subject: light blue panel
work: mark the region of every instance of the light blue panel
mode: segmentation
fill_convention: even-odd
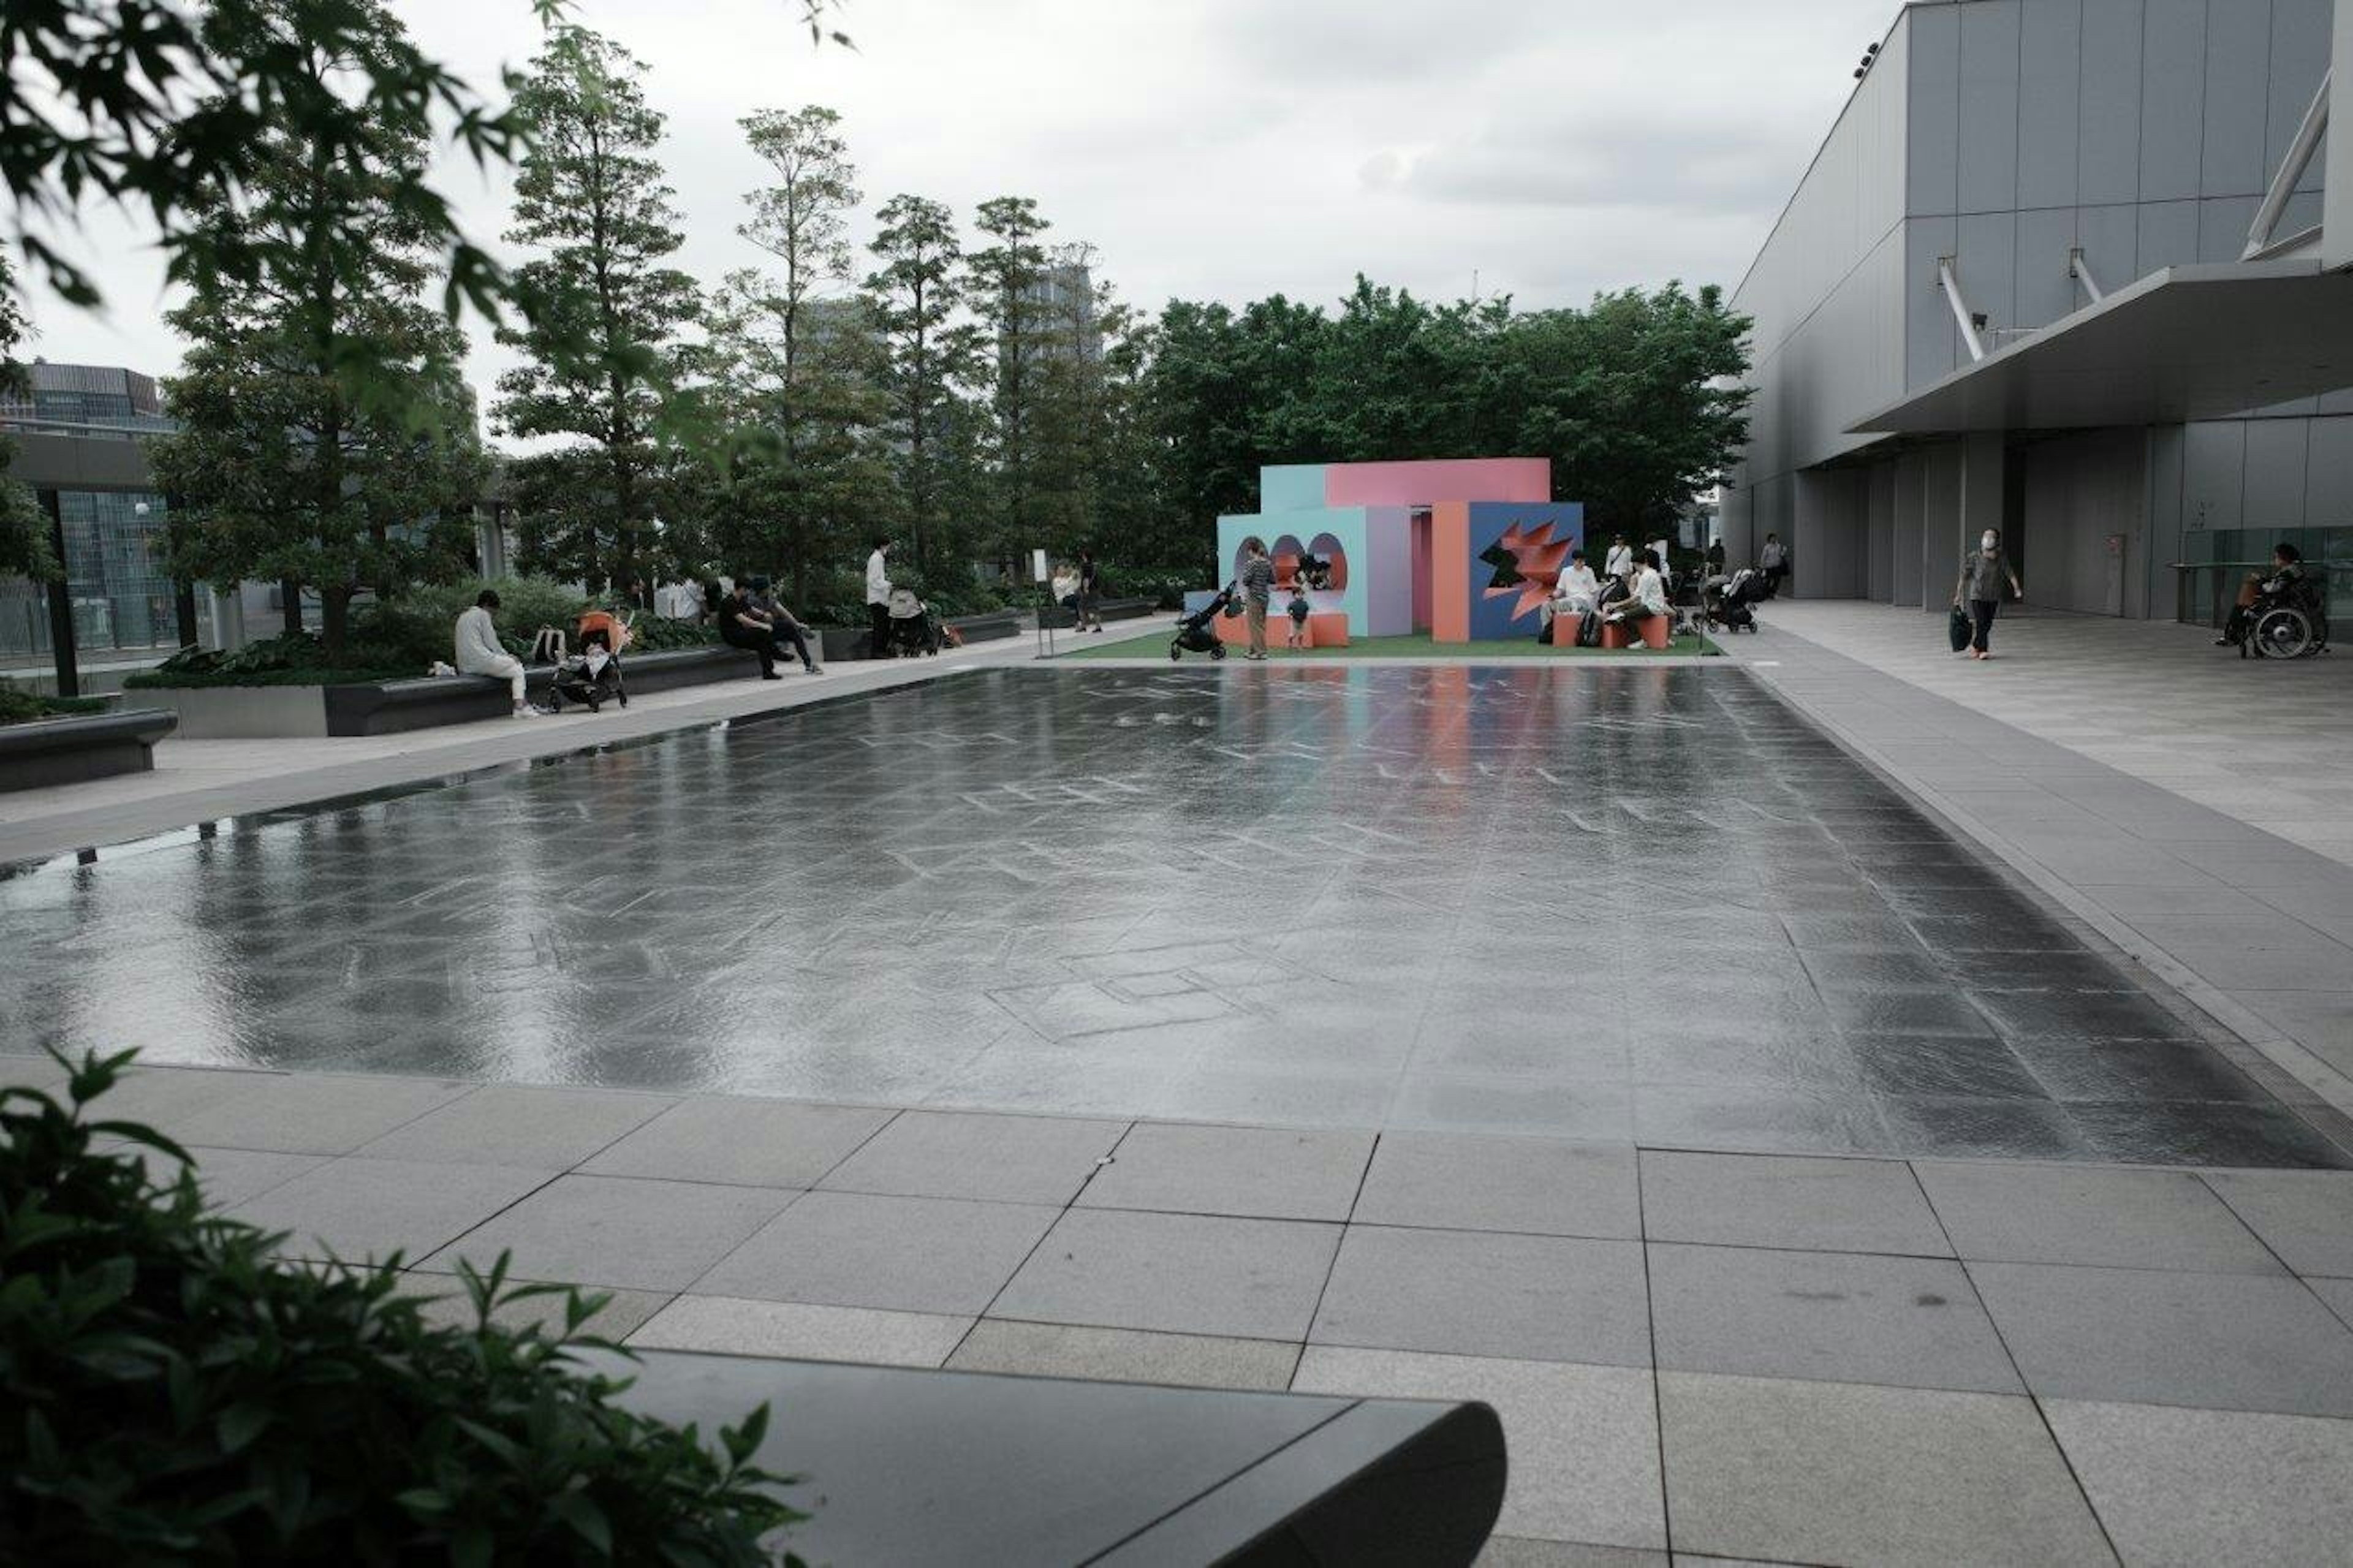
[[[2010,211],[1962,216],[1958,220],[1957,275],[1965,298],[1974,309],[1989,316],[1989,328],[2019,325],[2015,283],[2017,255],[2017,215]],[[1989,353],[2010,340],[1988,332],[1981,334]]]
[[[2137,208],[2128,205],[2079,207],[2075,213],[2076,244],[2082,247],[2088,270],[2104,291],[2119,289],[2140,277],[2138,263],[2138,226]],[[2068,286],[2076,289],[2075,300],[2079,305],[2089,299],[2071,279]]]
[[[2330,61],[2332,44],[2332,0],[2272,0],[2269,94],[2264,166],[2265,185],[2283,158]],[[2321,190],[2325,144],[2298,183],[2298,191]]]
[[[1906,12],[1908,33],[1906,213],[1910,216],[1948,215],[1955,211],[1957,198],[1959,24],[1957,5],[1915,6]]]
[[[2203,131],[2207,0],[2147,0],[2142,52],[2140,197],[2145,203],[2199,195]]]
[[[2353,416],[2319,417],[2311,422],[2308,437],[2307,482],[2305,513],[2307,526],[2341,528],[2353,525]]]
[[[2211,7],[2208,22],[2200,194],[2208,197],[2261,194],[2267,186],[2270,172],[2264,157],[2269,104],[2271,0],[2226,0]]]
[[[2017,199],[2021,208],[2072,207],[2076,200],[2082,0],[2025,0],[2021,15],[2021,41],[2019,61]]]
[[[2021,23],[2018,0],[1979,0],[1956,8],[1960,14],[1958,100],[1957,210],[1963,214],[2013,210],[2018,204],[2020,52]]]
[[[2243,421],[2229,420],[2189,424],[2185,430],[2183,495],[2184,528],[2189,531],[2228,530],[2242,527],[2246,426]]]
[[[2139,176],[2143,0],[2082,0],[2077,173],[2077,200],[2085,205],[2132,203],[2139,199]]]
[[[1366,508],[1366,569],[1364,574],[1366,610],[1363,621],[1351,620],[1351,637],[1404,636],[1412,633],[1413,586],[1411,577],[1410,511],[1409,508]]]
[[[2197,204],[2200,213],[2199,260],[2208,262],[2236,262],[2243,249],[2248,231],[2261,197],[2250,195],[2203,200]],[[2284,225],[2278,232],[2284,236],[2293,231]]]
[[[2199,205],[2195,200],[2146,204],[2138,208],[2137,261],[2136,277],[2145,277],[2167,267],[2194,263],[2199,259]],[[2104,286],[2112,289],[2117,286],[2103,279]]]
[[[2067,256],[2076,237],[2076,212],[2071,208],[2029,210],[2017,214],[2014,297],[2017,325],[2042,327],[2071,312],[2085,297],[2067,272]]]
[[[2305,418],[2251,419],[2245,425],[2245,476],[2243,487],[2243,527],[2261,529],[2305,527],[2308,459],[2307,436],[2311,421]]]
[[[1373,562],[1366,528],[1366,509],[1319,507],[1277,512],[1221,517],[1219,521],[1219,556],[1229,579],[1233,575],[1240,540],[1252,532],[1260,535],[1271,550],[1279,552],[1283,538],[1295,539],[1303,548],[1312,548],[1319,535],[1331,534],[1345,555],[1347,584],[1344,591],[1309,595],[1317,609],[1339,609],[1347,615],[1352,627],[1367,625],[1367,588],[1372,576]]]
[[[1906,225],[1905,249],[1901,281],[1905,328],[1905,389],[1917,389],[1955,369],[1958,351],[1955,321],[1937,279],[1936,258],[1954,251],[1957,244],[1957,222],[1951,217],[1910,220]]]
[[[1266,513],[1324,509],[1327,503],[1324,465],[1271,465],[1261,467],[1261,510]]]

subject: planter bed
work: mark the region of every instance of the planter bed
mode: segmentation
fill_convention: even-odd
[[[649,1351],[636,1366],[603,1351],[572,1352],[637,1381],[621,1404],[709,1432],[767,1401],[775,1416],[754,1462],[772,1472],[807,1478],[785,1496],[812,1516],[786,1532],[783,1543],[811,1563],[966,1565],[1030,1563],[1352,1564],[1352,1568],[1468,1568],[1500,1513],[1506,1470],[1504,1432],[1485,1404],[1221,1391]]]
[[[129,700],[153,702],[176,715],[184,739],[375,736],[501,717],[509,711],[507,682],[493,677],[455,675],[314,686],[142,688],[129,694]],[[623,656],[626,683],[633,695],[756,675],[757,658],[747,651],[717,645]],[[549,667],[534,667],[527,672],[527,689],[543,699],[554,673]]]
[[[1018,612],[1001,609],[970,616],[944,618],[942,626],[958,630],[966,644],[1008,638],[1018,636],[1024,628]],[[870,629],[864,626],[846,627],[831,626],[809,628],[820,640],[818,650],[820,660],[827,663],[865,660],[869,656]]]
[[[0,791],[49,786],[153,769],[153,747],[174,729],[176,718],[170,712],[153,709],[86,716],[40,720],[0,727]]]

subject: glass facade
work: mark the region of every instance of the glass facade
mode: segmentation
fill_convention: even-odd
[[[2273,549],[2282,542],[2296,547],[2308,573],[2326,573],[2328,592],[2327,613],[2333,625],[2343,625],[2353,613],[2353,527],[2299,527],[2295,528],[2192,531],[2183,534],[2185,563],[2178,619],[2219,627],[2247,574],[2268,572]]]
[[[177,647],[178,636],[173,584],[161,569],[155,552],[165,515],[163,497],[151,493],[60,490],[58,498],[66,546],[67,580],[73,610],[78,650],[85,660],[116,651],[149,651]],[[0,661],[43,662],[53,657],[47,595],[42,588],[20,578],[0,582]],[[199,630],[210,614],[206,595],[198,595]]]

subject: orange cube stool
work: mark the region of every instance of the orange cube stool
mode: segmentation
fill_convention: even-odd
[[[1641,639],[1647,648],[1663,650],[1670,647],[1671,624],[1665,616],[1654,616],[1640,624]],[[1633,637],[1624,622],[1606,623],[1602,635],[1601,647],[1607,649],[1625,649],[1632,645]]]
[[[1582,614],[1574,612],[1563,612],[1556,615],[1552,624],[1551,642],[1554,647],[1571,647],[1577,642],[1581,627]]]

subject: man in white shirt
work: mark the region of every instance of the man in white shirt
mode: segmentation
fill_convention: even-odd
[[[1599,580],[1588,563],[1585,552],[1581,549],[1572,551],[1568,565],[1556,579],[1553,595],[1542,609],[1540,640],[1550,643],[1551,628],[1556,616],[1562,614],[1592,615],[1598,607],[1599,589]]]
[[[520,718],[538,717],[538,711],[528,704],[525,695],[526,678],[523,665],[499,642],[492,614],[501,604],[496,592],[484,589],[479,595],[475,605],[459,615],[455,628],[454,664],[460,673],[504,678],[510,683],[514,716]]]
[[[890,642],[890,621],[888,606],[892,586],[887,575],[886,558],[894,542],[890,538],[877,538],[866,564],[866,600],[870,619],[870,657],[878,659],[887,657]]]
[[[1630,578],[1634,570],[1634,553],[1623,534],[1615,536],[1606,557],[1605,575],[1617,578]]]
[[[1630,584],[1630,596],[1607,616],[1608,620],[1622,623],[1632,631],[1653,616],[1664,616],[1667,613],[1666,595],[1656,552],[1645,549]]]

